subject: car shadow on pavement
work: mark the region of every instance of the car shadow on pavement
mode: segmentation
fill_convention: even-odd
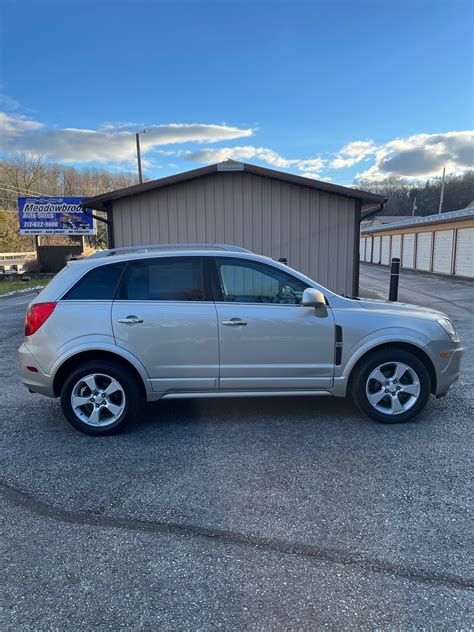
[[[158,424],[162,427],[169,425],[186,425],[198,423],[209,425],[267,425],[289,423],[298,425],[310,423],[317,424],[326,423],[373,424],[373,422],[360,413],[350,400],[316,396],[312,397],[257,397],[214,399],[201,399],[165,400],[144,404],[137,418],[127,427],[135,432],[140,426],[144,427]]]

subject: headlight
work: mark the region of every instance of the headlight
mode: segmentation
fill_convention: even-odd
[[[449,319],[445,318],[438,318],[437,321],[439,324],[444,330],[452,340],[454,342],[459,342],[459,338],[457,333],[452,323]]]

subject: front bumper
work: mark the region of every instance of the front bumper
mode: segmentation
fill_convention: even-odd
[[[453,347],[453,343],[448,345],[445,343],[432,343],[430,346],[430,354],[434,362],[436,373],[436,388],[435,395],[439,397],[447,393],[450,387],[456,382],[459,377],[462,357],[465,350],[459,345]],[[441,354],[450,354],[450,358],[442,358]]]
[[[18,351],[20,366],[20,372],[21,380],[26,387],[31,391],[37,393],[50,397],[54,397],[53,388],[53,380],[51,376],[45,374],[25,344],[23,342]],[[37,370],[31,370],[31,368],[35,369]]]

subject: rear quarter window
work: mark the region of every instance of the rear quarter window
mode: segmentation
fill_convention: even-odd
[[[121,262],[116,264],[102,265],[91,270],[82,277],[65,295],[61,300],[113,300],[115,296],[116,291],[125,263]]]

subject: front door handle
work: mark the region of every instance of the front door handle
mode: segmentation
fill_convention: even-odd
[[[130,315],[125,318],[122,318],[118,319],[119,324],[120,323],[127,324],[136,324],[143,323],[143,319],[138,318],[137,316]]]
[[[228,326],[243,326],[247,325],[247,322],[240,320],[242,319],[235,318],[231,318],[233,319],[222,321],[222,324]]]

